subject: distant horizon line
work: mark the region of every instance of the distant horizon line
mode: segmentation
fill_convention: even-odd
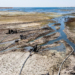
[[[15,8],[13,7],[4,7],[0,6],[0,8]],[[75,7],[75,6],[63,6],[64,7]],[[25,7],[28,8],[39,8],[37,7]],[[41,8],[51,8],[49,7],[38,7]],[[59,6],[59,8],[62,7],[62,6]],[[57,7],[57,6],[56,5],[56,7]],[[21,7],[20,6],[20,8],[21,8]]]

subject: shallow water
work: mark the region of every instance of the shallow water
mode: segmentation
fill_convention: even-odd
[[[12,7],[14,8],[1,9],[0,10],[1,11],[8,11],[12,12],[16,11],[27,12],[37,12],[41,13],[42,12],[46,13],[49,12],[53,12],[62,14],[63,12],[63,14],[75,12],[75,7]]]
[[[56,50],[62,52],[64,51],[65,53],[66,49],[63,43],[59,43],[60,45],[59,46],[51,47],[44,49],[45,50]]]
[[[0,51],[0,53],[13,50],[14,49],[21,49],[16,47],[18,46],[15,46],[13,47]]]
[[[5,44],[10,43],[10,44],[15,42],[15,40],[13,40],[11,41],[9,41],[0,43],[1,44]],[[16,39],[16,40],[20,40],[21,39]]]
[[[75,44],[70,41],[67,37],[67,36],[63,31],[65,28],[65,24],[64,23],[68,20],[66,18],[70,16],[64,16],[56,18],[52,19],[55,21],[56,21],[56,22],[61,24],[60,27],[59,31],[58,29],[57,31],[55,27],[57,26],[51,26],[56,23],[49,23],[48,26],[52,28],[54,30],[56,30],[54,32],[44,35],[45,36],[50,35],[54,33],[59,32],[60,34],[61,35],[57,38],[53,40],[49,41],[45,44],[41,45],[42,46],[50,44],[54,44],[53,43],[63,39],[65,41],[72,47],[75,52]],[[15,40],[11,41],[5,42],[4,43],[0,43],[0,44],[13,43]],[[17,48],[18,47],[15,47],[8,49],[5,51],[11,50],[15,48],[16,50]],[[43,36],[41,36],[36,39],[34,40],[36,40],[43,37]],[[59,50],[61,48],[62,50],[61,46],[62,45],[58,46]],[[32,47],[28,47],[26,49],[28,50]],[[55,49],[57,47],[52,47],[54,48],[50,48],[50,49]],[[32,40],[31,42],[33,42]],[[72,16],[71,15],[71,17],[72,17]],[[48,48],[48,49],[49,49],[49,48]]]
[[[54,44],[53,43],[63,39],[65,41],[71,46],[74,51],[75,51],[75,44],[70,41],[67,37],[67,35],[62,31],[65,29],[65,25],[64,22],[68,21],[64,19],[68,17],[69,16],[63,16],[58,18],[52,19],[58,22],[56,23],[60,23],[61,25],[60,24],[60,29],[58,30],[55,29],[55,26],[51,26],[54,24],[52,23],[53,24],[48,24],[48,26],[55,30],[55,31],[60,33],[60,36],[56,39],[50,41],[45,44],[42,45],[42,46],[50,44]]]

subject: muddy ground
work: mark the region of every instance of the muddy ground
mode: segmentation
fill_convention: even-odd
[[[66,33],[69,40],[75,44],[75,18],[69,18],[67,22],[65,24],[65,28],[64,32]]]
[[[29,58],[24,67],[21,75],[40,75],[49,73],[51,75],[57,75],[59,68],[60,65],[65,58],[72,50],[72,48],[63,40],[58,41],[52,44],[44,45],[45,44],[49,41],[51,41],[58,38],[60,35],[61,34],[57,32],[53,33],[55,31],[49,27],[48,28],[48,23],[56,23],[56,28],[58,31],[60,24],[58,24],[54,21],[50,20],[55,17],[59,17],[60,15],[52,13],[46,13],[48,14],[42,13],[32,13],[16,12],[14,13],[10,12],[6,12],[2,13],[0,12],[1,17],[0,18],[0,50],[0,75],[19,75],[19,73],[23,63],[28,56],[29,54],[29,50],[35,46],[37,43],[38,47],[38,52],[32,52],[32,56]],[[68,60],[64,63],[61,71],[61,75],[72,75],[74,74],[71,74],[75,72],[75,64],[74,57],[75,59],[75,54],[72,54]],[[9,30],[17,30],[17,33],[14,33],[8,34]],[[20,35],[24,35],[25,37],[23,40],[22,38],[21,40]],[[17,43],[17,41],[15,42],[15,40],[19,40]],[[11,43],[13,43],[14,41],[14,44]],[[16,48],[11,48],[14,47]],[[53,34],[50,34],[51,33]]]
[[[27,75],[40,75],[49,73],[51,75],[57,75],[59,68],[59,67],[61,63],[65,58],[72,50],[71,48],[65,41],[61,40],[61,41],[56,42],[50,45],[47,45],[40,48],[38,53],[35,53],[33,52],[31,57],[29,58],[24,67],[22,73],[22,75],[26,74]],[[18,75],[19,73],[21,68],[24,61],[27,57],[29,54],[29,52],[25,49],[16,49],[18,50],[13,50],[5,52],[0,55],[0,67],[1,65],[0,70],[1,68],[0,73],[3,75],[11,75],[9,74]],[[74,69],[73,69],[75,66],[75,62],[74,60],[75,56],[74,54],[70,56],[70,57],[64,64],[61,71],[61,74],[66,75],[72,75],[70,74],[71,72],[74,73]],[[62,47],[59,48],[64,50],[62,50],[62,51],[57,49],[61,44],[65,45]],[[49,48],[53,48],[56,47],[55,49],[47,49]]]

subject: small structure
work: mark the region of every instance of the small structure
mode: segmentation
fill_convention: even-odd
[[[10,28],[8,32],[10,35],[11,31]]]
[[[15,30],[9,29],[8,32],[8,34],[13,34],[17,33],[17,30]]]
[[[22,40],[27,38],[26,37],[25,35],[20,35],[20,39]]]
[[[15,43],[19,42],[18,38],[16,41],[15,39]]]

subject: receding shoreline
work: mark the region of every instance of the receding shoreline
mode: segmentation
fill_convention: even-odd
[[[12,74],[14,75],[18,75],[22,65],[24,61],[29,54],[29,50],[27,48],[33,47],[37,44],[39,49],[39,53],[33,52],[32,55],[26,63],[26,64],[23,70],[22,74],[29,75],[38,75],[47,74],[49,72],[50,75],[52,75],[54,71],[54,75],[57,75],[59,68],[59,67],[62,62],[66,57],[72,50],[72,49],[68,43],[63,40],[58,41],[53,43],[54,44],[49,44],[44,46],[40,46],[48,42],[56,39],[60,37],[60,33],[58,32],[54,32],[56,31],[47,25],[53,23],[55,23],[51,26],[55,26],[55,29],[58,30],[60,29],[60,24],[55,21],[52,21],[52,19],[58,17],[62,16],[62,15],[55,13],[33,13],[17,12],[0,12],[1,13],[0,20],[0,38],[1,42],[0,43],[4,43],[5,44],[0,44],[0,51],[3,51],[8,45],[9,47],[1,54],[0,55],[0,70],[1,74],[4,75],[8,74],[8,75]],[[67,70],[69,68],[73,68],[74,66],[75,59],[74,61],[75,54],[72,54],[69,59],[65,62],[62,68],[61,73],[63,75]],[[19,39],[19,42],[17,42],[14,44],[10,46],[9,45],[11,44],[11,41],[15,41],[16,40]],[[13,33],[9,34],[9,30],[17,30],[17,33]],[[24,39],[20,39],[20,35],[24,35],[25,37]],[[70,70],[68,70],[69,71],[65,74],[67,75],[72,71]],[[66,26],[64,32],[67,33],[67,31]],[[2,39],[5,37],[6,37],[3,41]],[[14,47],[16,48],[13,48]],[[73,71],[73,69],[72,70]]]

